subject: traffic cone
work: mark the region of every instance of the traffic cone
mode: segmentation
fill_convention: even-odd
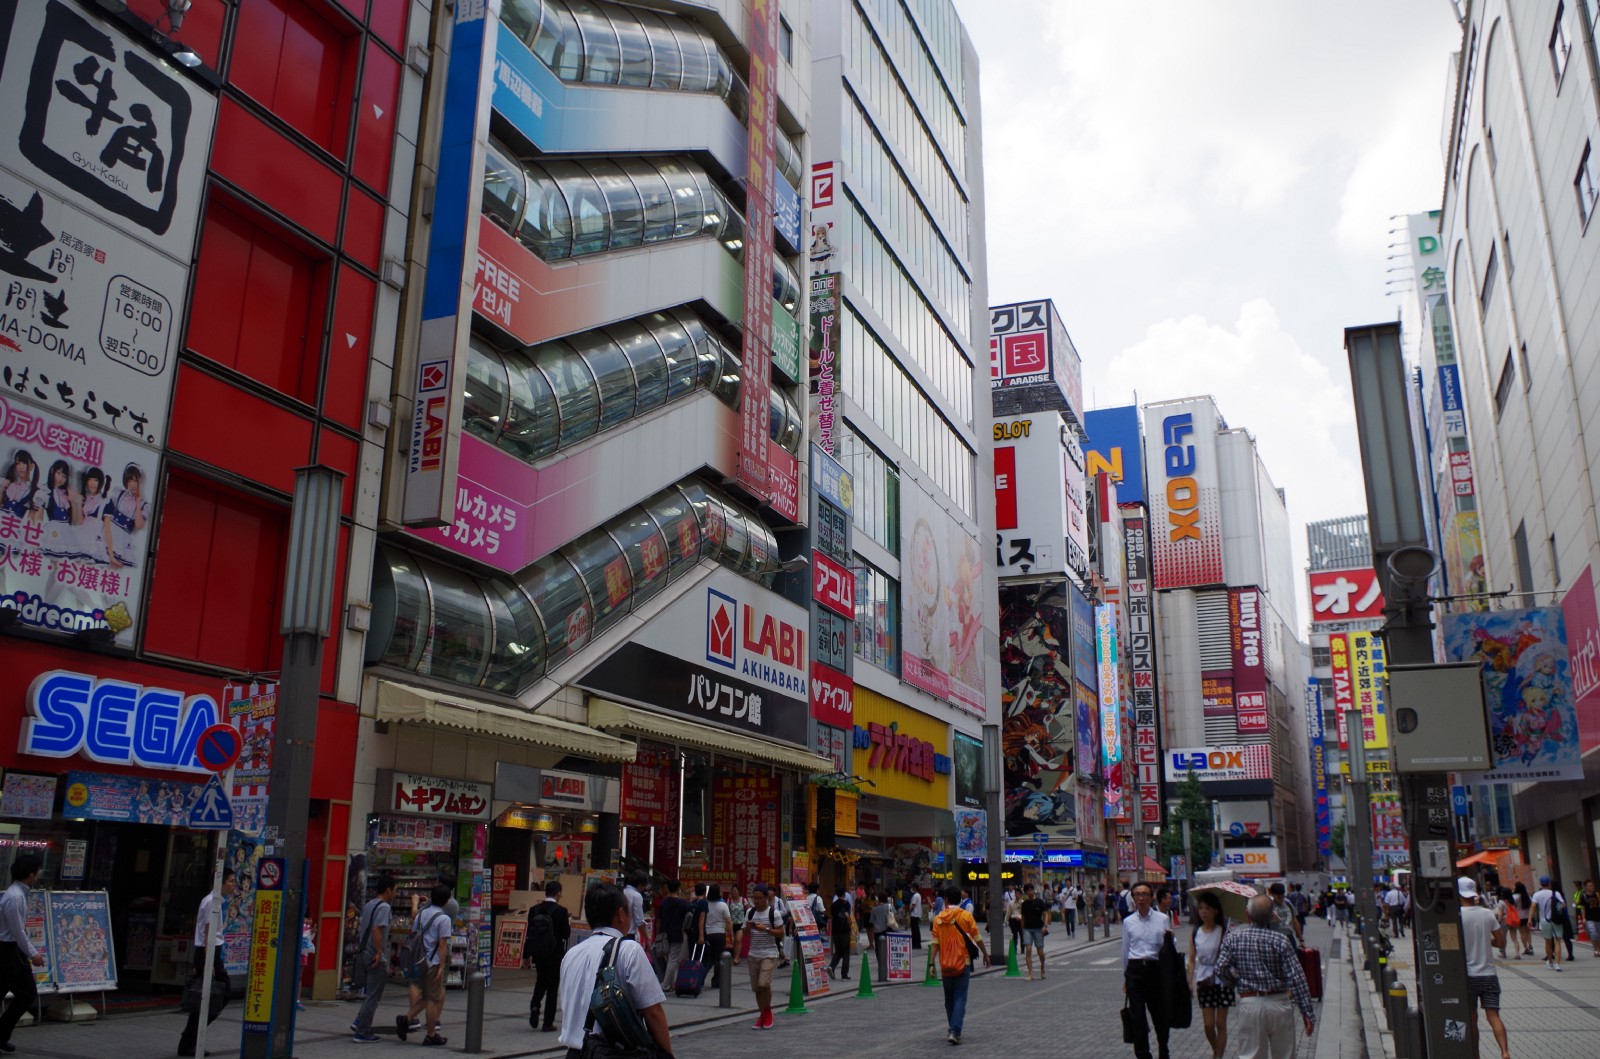
[[[928,949],[927,963],[923,985],[927,987],[937,987],[941,985],[938,966],[934,958],[934,947],[930,945]]]
[[[1591,940],[1586,928],[1586,917],[1579,916],[1577,923],[1577,934],[1575,940],[1582,941],[1589,941]]]
[[[863,951],[861,955],[861,963],[858,977],[859,983],[856,998],[876,998],[872,985],[867,953]]]
[[[808,1014],[812,1011],[805,1004],[806,989],[803,969],[804,959],[797,958],[792,961],[793,970],[788,1005],[782,1013],[787,1014]]]
[[[1017,938],[1013,935],[1010,941],[1007,964],[1007,969],[1003,977],[1010,978],[1019,978],[1023,977],[1018,961],[1018,951]]]

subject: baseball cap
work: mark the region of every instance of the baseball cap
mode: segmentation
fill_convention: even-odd
[[[1548,886],[1551,882],[1551,877],[1547,875],[1542,875],[1540,878],[1541,885]]]
[[[1457,887],[1460,897],[1464,898],[1475,899],[1478,895],[1475,883],[1470,878],[1462,877],[1457,879]]]
[[[770,889],[768,885],[764,883],[758,882],[751,887],[751,892],[770,893]]]

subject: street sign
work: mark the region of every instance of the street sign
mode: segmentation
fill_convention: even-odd
[[[213,775],[190,810],[187,826],[192,829],[211,830],[227,830],[232,828],[234,820],[232,806],[218,776]]]
[[[242,740],[237,729],[226,723],[218,723],[208,727],[201,732],[196,745],[196,759],[201,766],[213,773],[223,773],[236,762],[242,750]]]
[[[1452,805],[1454,816],[1465,817],[1469,815],[1469,796],[1468,787],[1461,785],[1453,785],[1451,789]]]

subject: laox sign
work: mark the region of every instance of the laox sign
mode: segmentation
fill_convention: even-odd
[[[1168,505],[1169,539],[1173,542],[1188,539],[1200,541],[1200,489],[1194,475],[1198,464],[1194,444],[1184,442],[1194,431],[1192,413],[1183,413],[1165,417],[1162,426],[1165,471],[1167,476],[1166,495]]]
[[[24,720],[20,748],[23,753],[52,757],[68,757],[78,754],[99,763],[138,766],[203,774],[209,772],[197,762],[195,750],[200,733],[220,721],[217,702],[208,695],[183,696],[181,692],[63,670],[40,673],[29,688],[28,705],[33,716]]]

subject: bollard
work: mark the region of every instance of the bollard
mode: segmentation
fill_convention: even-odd
[[[466,978],[467,1007],[465,1033],[465,1051],[470,1054],[482,1053],[482,1040],[484,1009],[484,980],[481,967],[474,957],[470,962]],[[430,1028],[428,1032],[437,1032]]]
[[[1019,978],[1023,977],[1018,960],[1017,936],[1013,935],[1010,940],[1008,952],[1007,967],[1003,977],[1008,978]]]
[[[1396,1033],[1403,1030],[1403,1026],[1397,1021],[1392,999],[1395,989],[1399,987],[1397,973],[1391,969],[1385,968],[1380,986],[1380,993],[1384,997],[1385,1011],[1385,1020],[1391,1033]]]
[[[718,975],[719,987],[718,1008],[729,1008],[733,1007],[732,994],[733,982],[732,961],[733,957],[731,952],[725,950],[719,955],[718,964]]]
[[[877,998],[873,990],[871,975],[869,970],[867,953],[864,949],[861,954],[861,963],[858,978],[859,983],[856,998]]]
[[[874,954],[877,965],[878,976],[876,980],[880,983],[887,983],[888,979],[886,970],[887,950],[888,941],[885,935],[876,939],[874,946]]]
[[[1408,1007],[1406,1013],[1406,1032],[1405,1036],[1409,1046],[1409,1059],[1425,1059],[1426,1053],[1426,1047],[1424,1039],[1425,1034],[1420,1009],[1413,1007]]]
[[[1396,1053],[1396,1059],[1412,1059],[1410,1034],[1407,1022],[1409,1011],[1408,994],[1404,985],[1394,980],[1387,991],[1387,1005]]]

